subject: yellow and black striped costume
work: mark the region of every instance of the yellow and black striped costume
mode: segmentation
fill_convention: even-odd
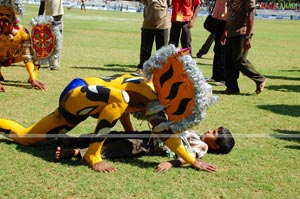
[[[147,82],[145,78],[141,76],[133,74],[125,74],[102,78],[77,78],[71,81],[62,92],[59,101],[59,107],[52,113],[46,116],[36,123],[31,126],[26,128],[15,122],[8,120],[0,119],[0,132],[4,132],[6,136],[20,144],[25,145],[36,144],[42,142],[59,134],[66,133],[90,116],[97,118],[97,123],[91,143],[87,152],[84,158],[89,164],[94,164],[102,160],[100,153],[104,140],[103,135],[107,135],[111,130],[119,119],[125,114],[140,111],[144,111],[148,103],[158,99],[151,82]],[[171,150],[191,164],[196,160],[186,150],[178,137],[170,137],[164,140],[166,144]],[[123,127],[127,130],[133,130],[128,128]],[[167,121],[163,118],[161,122]],[[172,132],[167,132],[170,136]]]

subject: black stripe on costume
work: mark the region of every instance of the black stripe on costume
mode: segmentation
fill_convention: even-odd
[[[51,130],[46,133],[46,139],[50,140],[54,138],[60,134],[60,132],[67,132],[71,130],[72,129],[74,128],[66,125],[61,125],[63,126],[59,126]],[[47,136],[48,135],[50,136]],[[53,136],[54,135],[56,136]]]
[[[108,121],[104,119],[102,119],[97,125],[95,132],[96,132],[96,133],[95,139],[94,141],[94,138],[93,137],[93,142],[95,142],[100,141],[99,140],[100,139],[102,140],[105,138],[101,137],[103,135],[97,132],[100,132],[100,130],[106,128],[110,128],[110,129],[115,126],[116,122],[117,124],[118,119],[115,120],[111,123]],[[99,134],[100,137],[99,138],[99,139],[97,139],[96,138],[97,138],[97,134]],[[95,140],[97,140],[98,141],[95,141]]]
[[[108,103],[109,98],[110,94],[110,89],[107,88],[102,86],[96,86],[96,88],[97,92],[92,91],[88,88],[90,87],[83,87],[81,88],[81,92],[86,93],[86,96],[89,100],[94,101],[102,101],[106,103]]]
[[[106,77],[102,77],[101,79],[107,82],[111,82],[111,81],[116,79],[122,76],[119,74],[117,74],[112,76]]]
[[[185,98],[183,99],[182,99],[177,109],[174,113],[171,114],[173,115],[180,115],[184,113],[190,100],[192,99],[190,98]]]
[[[172,86],[168,96],[167,95],[166,99],[174,99],[177,95],[179,88],[179,86],[184,82],[177,82],[173,84],[172,85]]]
[[[160,84],[161,88],[162,88],[165,82],[172,78],[173,74],[174,74],[173,67],[172,65],[171,65],[169,70],[167,71],[162,75],[161,74],[160,80]]]
[[[126,83],[130,83],[139,84],[144,81],[144,79],[140,77],[132,77],[130,78],[124,78],[122,84]]]
[[[88,106],[90,107],[86,107],[78,111],[76,114],[77,115],[81,116],[82,114],[82,116],[86,115],[90,115],[91,111],[92,112],[100,106]],[[97,118],[99,117],[94,115],[96,114],[90,116],[93,116],[91,117]]]
[[[71,124],[74,125],[76,125],[81,122],[85,120],[86,118],[87,120],[88,115],[76,115],[72,114],[67,111],[66,111],[61,105],[58,109],[61,115],[63,115],[63,116],[66,120],[67,121]]]

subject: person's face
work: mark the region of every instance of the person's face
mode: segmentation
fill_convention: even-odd
[[[1,33],[6,34],[10,34],[12,30],[13,25],[14,15],[12,9],[7,7],[2,7],[0,10],[0,29]]]
[[[219,133],[220,129],[218,128],[217,128],[213,130],[209,130],[203,134],[203,138],[202,138],[204,142],[208,145],[209,148],[215,150],[219,149],[219,145],[216,143]]]

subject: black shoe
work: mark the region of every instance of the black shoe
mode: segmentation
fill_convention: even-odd
[[[199,52],[196,54],[197,58],[202,58],[202,57],[204,54],[200,52]]]

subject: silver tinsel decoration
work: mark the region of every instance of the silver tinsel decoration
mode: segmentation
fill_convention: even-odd
[[[178,122],[174,123],[170,123],[169,128],[175,133],[179,133],[192,127],[198,124],[205,118],[206,112],[207,107],[212,104],[216,102],[219,96],[213,96],[212,93],[208,92],[207,91],[206,83],[203,75],[196,63],[190,55],[179,56],[180,61],[184,64],[184,70],[188,73],[189,79],[193,82],[195,94],[195,103],[192,114]],[[143,68],[145,77],[149,80],[153,79],[152,78],[153,72],[156,69],[162,69],[162,63],[166,61],[169,57],[177,53],[176,49],[174,45],[170,45],[161,48],[148,60],[144,63]]]
[[[55,60],[59,59],[59,57],[62,47],[62,35],[60,34],[60,30],[58,26],[53,26],[52,24],[52,30],[55,36],[55,44],[54,51],[52,55],[46,58],[40,59],[35,58],[34,63],[37,65],[45,65],[49,64],[50,60]],[[40,15],[33,18],[32,18],[30,22],[31,26],[42,25],[43,25],[54,22],[54,18],[51,16],[44,15]]]

